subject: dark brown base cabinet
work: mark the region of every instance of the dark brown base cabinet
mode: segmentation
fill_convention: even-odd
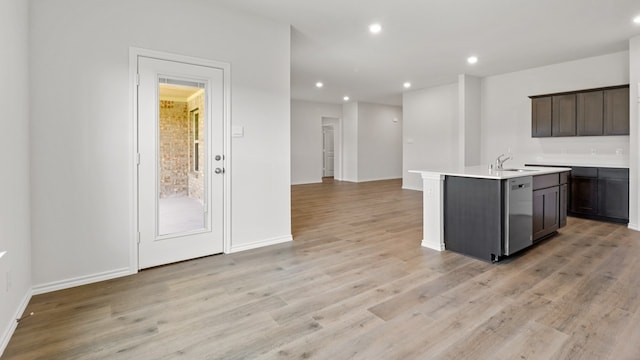
[[[556,231],[559,227],[559,190],[558,186],[542,189],[533,191],[533,239],[534,241],[542,238]]]
[[[571,175],[570,186],[569,209],[570,215],[574,215],[579,214],[592,216],[597,214],[598,177],[597,172],[597,168],[577,167],[573,167]]]
[[[566,214],[567,210],[566,205],[566,185],[568,177],[568,173],[554,174],[533,176],[533,241],[539,240],[553,233],[566,224]]]
[[[559,223],[560,227],[562,227],[566,226],[567,222],[567,215],[568,189],[568,185],[569,184],[565,183],[561,184],[559,188],[560,192],[560,201],[559,208],[560,206]]]
[[[628,223],[629,213],[629,169],[620,168],[573,167],[570,181],[569,204],[568,214],[574,216],[620,223]]]
[[[623,220],[628,223],[629,205],[629,180],[628,169],[610,169],[600,168],[598,176],[598,209],[597,214],[604,217]]]
[[[560,182],[559,189],[560,193],[559,207],[560,211],[559,216],[559,226],[562,227],[566,226],[567,222],[568,198],[568,185],[570,174],[571,173],[567,171],[560,174]]]

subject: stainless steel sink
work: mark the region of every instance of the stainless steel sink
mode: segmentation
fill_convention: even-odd
[[[502,169],[497,171],[501,171],[518,172],[525,172],[536,171],[532,169]]]

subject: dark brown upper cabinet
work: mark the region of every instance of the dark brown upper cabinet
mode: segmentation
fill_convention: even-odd
[[[604,114],[603,110],[604,106],[604,91],[593,91],[589,92],[577,93],[577,136],[592,136],[603,135],[603,122]]]
[[[629,85],[621,85],[608,87],[542,95],[530,96],[532,103],[532,137],[552,137],[619,135],[629,135]]]
[[[565,95],[560,95],[552,96],[552,136],[576,136],[576,94],[567,94]]]
[[[532,137],[549,137],[552,133],[552,104],[551,97],[532,98]]]
[[[629,87],[623,88],[604,90],[604,135],[629,135]]]

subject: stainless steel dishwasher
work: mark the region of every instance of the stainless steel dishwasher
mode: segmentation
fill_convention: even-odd
[[[504,255],[510,255],[531,245],[532,245],[532,228],[533,206],[532,176],[525,176],[505,180],[504,185],[504,240],[503,249]]]

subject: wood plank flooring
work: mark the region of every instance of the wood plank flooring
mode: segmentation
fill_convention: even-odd
[[[334,181],[292,187],[293,242],[229,255],[219,255],[146,270],[131,276],[33,297],[26,311],[36,314],[21,321],[2,359],[423,359],[640,359],[640,234],[621,225],[570,218],[567,226],[556,236],[515,257],[498,264],[489,264],[447,251],[441,253],[420,247],[422,228],[422,192],[402,190],[399,179],[358,184]]]

